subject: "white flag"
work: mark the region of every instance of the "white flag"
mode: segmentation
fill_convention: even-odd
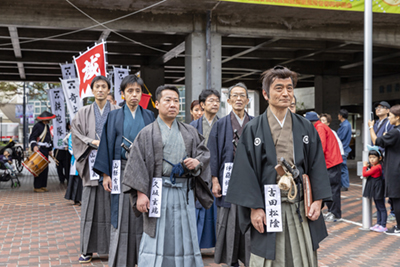
[[[52,113],[57,116],[52,120],[53,124],[53,144],[54,148],[59,149],[63,149],[66,147],[63,143],[63,138],[65,137],[66,133],[65,110],[64,95],[61,88],[53,89],[48,90],[48,94],[51,106]]]
[[[63,79],[77,78],[76,77],[75,65],[72,63],[69,63],[65,64],[60,64]]]
[[[119,68],[114,67],[114,95],[116,102],[117,100],[117,105],[123,102],[120,91],[120,86],[122,81],[125,77],[129,75],[129,69]]]
[[[62,86],[66,101],[68,110],[70,115],[70,121],[71,119],[71,122],[75,115],[82,106],[82,101],[80,97],[79,96],[79,81],[78,77],[73,79],[67,79],[61,80]]]

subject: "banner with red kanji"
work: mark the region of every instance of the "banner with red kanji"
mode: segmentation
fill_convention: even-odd
[[[81,99],[88,97],[93,96],[90,86],[91,82],[94,77],[101,75],[106,76],[106,71],[105,42],[96,45],[90,49],[83,53],[78,57],[74,58],[79,80],[80,81],[79,94]]]

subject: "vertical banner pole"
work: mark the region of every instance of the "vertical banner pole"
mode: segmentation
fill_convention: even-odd
[[[372,87],[373,63],[372,59],[373,49],[373,21],[372,4],[372,0],[365,0],[364,21],[364,90],[363,129],[363,161],[368,161],[368,152],[367,145],[370,144],[371,140],[368,123],[370,119],[370,113],[372,110]],[[362,204],[362,229],[367,231],[371,227],[372,221],[371,200],[367,198],[363,197]],[[366,179],[363,179],[363,190],[366,183]]]
[[[24,154],[26,150],[26,138],[27,134],[26,127],[27,129],[26,120],[26,85],[24,81],[23,86],[23,142]]]

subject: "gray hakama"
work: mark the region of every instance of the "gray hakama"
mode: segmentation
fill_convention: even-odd
[[[157,267],[199,267],[204,266],[197,239],[197,232],[193,191],[189,191],[189,197],[187,200],[187,183],[188,179],[184,178],[177,178],[175,186],[172,184],[169,177],[163,177],[163,182],[161,210],[161,217],[157,220],[156,233],[156,237],[152,238],[144,232],[140,246],[139,261],[138,267],[144,267],[148,266]]]
[[[102,186],[85,186],[82,193],[81,224],[81,250],[82,254],[86,255],[89,253],[97,252],[98,254],[105,255],[109,254],[110,228],[110,194],[104,190]]]
[[[161,210],[161,216],[157,219],[156,232],[154,239],[144,232],[140,246],[138,267],[150,267],[200,267],[204,266],[201,255],[198,242],[193,191],[187,191],[187,188],[190,184],[190,180],[185,178],[176,178],[176,183],[172,184],[169,177],[172,169],[171,165],[163,160],[163,180]],[[157,121],[159,124],[162,137],[163,149],[163,158],[174,164],[176,164],[187,155],[184,142],[175,119],[170,129],[158,116]]]
[[[135,266],[138,260],[139,247],[143,231],[143,216],[136,217],[131,207],[129,194],[124,194],[122,193],[119,198],[118,223],[118,227],[117,229],[111,224],[111,231],[110,246],[108,264],[110,267]],[[121,185],[123,180],[126,160],[121,160]]]
[[[82,194],[81,221],[80,235],[81,241],[81,254],[85,255],[95,252],[106,256],[109,252],[110,230],[110,194],[103,189],[98,180],[90,180],[90,170],[88,160],[88,156],[92,149],[88,144],[100,138],[102,133],[103,127],[109,112],[119,107],[107,102],[102,111],[98,107],[96,101],[91,105],[82,107],[75,116],[72,122],[71,127],[73,153],[76,158],[76,168],[82,180],[83,189]]]
[[[235,263],[239,260],[243,262],[247,266],[249,265],[250,255],[250,230],[246,231],[244,235],[242,234],[238,225],[239,224],[238,217],[238,206],[232,203],[230,208],[218,207],[217,226],[217,239],[215,248],[214,259],[215,263]]]

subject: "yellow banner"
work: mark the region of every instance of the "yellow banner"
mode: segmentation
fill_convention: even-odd
[[[255,4],[273,5],[306,8],[328,9],[331,10],[356,11],[364,12],[364,0],[221,0],[224,1]],[[380,13],[391,13],[400,14],[400,0],[373,0],[373,12]]]

